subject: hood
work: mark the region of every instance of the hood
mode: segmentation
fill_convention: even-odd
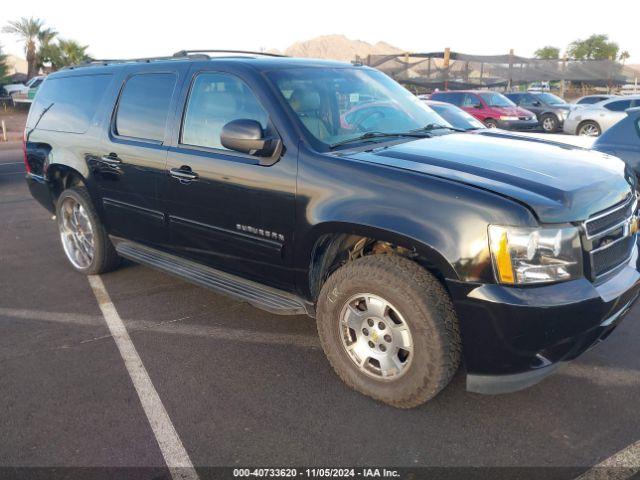
[[[440,177],[489,190],[528,205],[542,223],[561,223],[585,220],[591,215],[626,199],[632,190],[625,174],[625,165],[621,160],[606,154],[537,139],[504,135],[480,135],[469,133],[455,133],[429,138],[421,139],[365,152],[354,153],[346,156],[363,161],[386,165]]]

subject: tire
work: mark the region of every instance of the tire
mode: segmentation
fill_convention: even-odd
[[[498,128],[498,124],[497,124],[496,120],[492,119],[486,119],[485,118],[484,123],[487,128]]]
[[[540,125],[541,125],[545,133],[556,133],[559,129],[559,120],[555,115],[551,114],[541,116]]]
[[[586,136],[597,137],[601,135],[601,129],[599,125],[594,121],[584,121],[577,127],[576,135],[581,136]]]
[[[89,275],[104,273],[115,269],[119,264],[120,259],[101,222],[96,212],[88,192],[85,187],[75,186],[63,191],[58,198],[56,208],[56,215],[62,247],[69,262],[74,269],[84,274]],[[91,256],[87,253],[92,251]]]
[[[435,397],[451,380],[460,365],[461,347],[458,321],[449,295],[435,277],[417,264],[405,258],[393,255],[371,255],[346,264],[331,275],[321,289],[317,307],[317,327],[322,347],[331,365],[340,378],[353,389],[372,398],[399,408],[415,407]],[[387,337],[392,338],[393,343],[408,343],[407,339],[396,336],[396,328],[401,329],[407,325],[412,347],[408,356],[400,349],[393,359],[405,357],[396,374],[385,377],[376,372],[376,363],[381,371],[383,363],[368,359],[359,366],[352,352],[368,345],[370,349],[362,356],[378,354]],[[361,296],[368,297],[366,309],[380,301],[386,301],[390,307],[383,317],[389,325],[374,338],[374,330],[380,325],[378,316],[371,327],[367,316],[372,312],[361,312],[362,304],[357,298]],[[358,341],[366,338],[369,343],[346,345],[354,339],[354,330],[348,329],[343,321],[343,313],[357,310],[357,314],[346,313],[347,318],[364,321],[361,336],[367,328],[368,337],[360,336]],[[390,329],[394,336],[381,335]],[[348,308],[358,301],[357,308]]]

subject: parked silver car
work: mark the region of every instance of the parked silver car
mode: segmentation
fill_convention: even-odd
[[[579,105],[589,105],[601,102],[610,99],[619,98],[619,95],[607,94],[594,94],[590,95],[584,96],[572,103]]]
[[[622,98],[617,97],[594,104],[581,107],[571,111],[565,120],[563,126],[564,133],[589,136],[596,137],[619,121],[626,117],[625,110],[633,107],[640,106],[640,95],[635,95]]]

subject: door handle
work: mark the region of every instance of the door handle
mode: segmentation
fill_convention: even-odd
[[[100,161],[107,164],[111,166],[116,166],[122,164],[122,160],[114,153],[109,153],[111,154],[100,156]]]
[[[172,177],[176,178],[182,182],[187,182],[192,181],[198,179],[198,174],[188,169],[182,167],[180,168],[171,168],[169,172]]]

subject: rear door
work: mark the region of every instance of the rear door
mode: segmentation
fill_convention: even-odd
[[[178,88],[189,66],[177,64],[169,66],[165,64],[127,69],[123,77],[117,100],[105,129],[107,133],[97,152],[90,159],[96,181],[99,185],[106,225],[111,234],[151,245],[161,245],[167,242],[168,237],[164,214],[158,200],[158,185],[164,177],[167,149],[165,145],[169,112],[175,104]]]
[[[244,71],[226,70],[212,65],[194,70],[189,87],[185,89],[177,115],[179,128],[174,135],[175,144],[169,149],[163,194],[170,231],[171,247],[177,254],[217,268],[281,288],[289,288],[293,283],[293,274],[287,263],[293,240],[295,185],[297,162],[297,145],[285,145],[283,156],[274,164],[269,166],[260,165],[258,157],[229,150],[221,145],[220,134],[223,126],[232,120],[249,119],[258,121],[268,137],[279,135],[268,103],[275,103],[258,78]]]

